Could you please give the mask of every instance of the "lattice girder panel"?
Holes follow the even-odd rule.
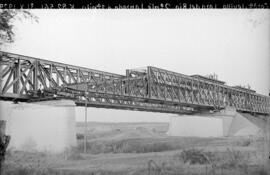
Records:
[[[66,88],[67,87],[75,90],[82,91],[92,92],[101,93],[105,93],[113,95],[123,95],[131,97],[147,97],[147,90],[148,92],[146,78],[144,77],[136,77],[134,78],[124,78],[114,79],[110,80],[106,79],[101,80],[97,83],[85,82],[87,83],[67,84]]]
[[[34,89],[34,88],[33,84],[34,78],[33,72],[36,72],[36,69],[35,62],[22,59],[13,59],[7,56],[1,56],[0,59],[0,94],[18,94],[16,95],[24,94],[28,91],[27,90],[31,88]]]
[[[240,111],[252,112],[261,113],[270,113],[269,101],[269,97],[254,93],[242,90],[222,84],[215,83],[177,73],[158,68],[152,67],[147,67],[150,86],[155,87],[149,89],[154,90],[160,90],[160,86],[166,87],[166,89],[161,89],[161,91],[172,92],[167,90],[176,86],[183,95],[182,98],[180,94],[178,97],[178,101],[180,102],[181,98],[186,100],[187,103],[193,104],[208,105],[212,106],[216,108],[224,108],[230,105]],[[171,100],[169,97],[165,99],[161,97],[162,92],[157,93],[155,92],[150,92],[152,98],[158,99],[162,99],[166,101]],[[173,98],[177,98],[174,95]]]
[[[71,84],[69,83],[94,82],[98,83],[100,82],[104,82],[104,79],[112,80],[113,79],[118,79],[124,77],[124,76],[116,74],[104,72],[86,68],[56,62],[42,59],[36,58],[15,54],[0,51],[0,95],[13,97],[12,93],[13,94],[17,94],[17,97],[22,97],[23,95],[27,95],[27,91],[36,91],[39,89],[44,89],[59,88],[64,85]]]

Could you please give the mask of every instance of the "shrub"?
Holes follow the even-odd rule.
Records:
[[[163,142],[150,143],[146,143],[140,140],[132,139],[128,140],[124,140],[119,142],[112,143],[113,151],[115,153],[141,153],[154,152],[158,152],[170,150],[173,148],[170,145],[170,144]]]
[[[269,175],[267,171],[268,170],[266,170],[262,168],[263,169],[259,169],[256,173],[256,174],[261,175]]]
[[[84,134],[77,133],[76,136],[77,140],[83,140],[84,138]]]
[[[189,150],[184,150],[178,155],[176,155],[177,157],[185,163],[194,164],[207,164],[211,163],[214,156],[211,152],[204,152],[203,150],[195,149],[187,149]]]
[[[239,141],[237,142],[237,146],[241,146],[246,147],[250,145],[251,144],[251,140],[249,139],[241,141]]]

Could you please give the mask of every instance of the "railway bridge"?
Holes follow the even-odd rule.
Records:
[[[125,75],[120,75],[62,63],[5,52],[0,51],[0,100],[9,100],[30,102],[63,98],[73,99],[77,105],[84,105],[86,102],[89,107],[113,108],[120,109],[138,110],[156,112],[175,113],[179,114],[184,113],[194,113],[202,111],[214,111],[232,107],[241,112],[264,115],[270,114],[270,98],[266,96],[258,94],[253,90],[237,86],[227,86],[225,82],[198,75],[189,76],[182,74],[150,66],[140,69],[127,69]]]
[[[199,75],[194,75],[190,76],[155,67],[150,66],[138,69],[127,69],[124,75],[95,70],[87,68],[22,55],[0,51],[0,104],[5,101],[22,102],[27,106],[27,104],[43,104],[51,106],[47,108],[40,107],[43,112],[39,112],[39,117],[46,114],[46,118],[55,119],[49,117],[64,117],[68,115],[74,118],[74,105],[79,106],[128,110],[168,113],[183,115],[212,114],[218,113],[232,107],[237,113],[245,114],[260,118],[264,121],[269,121],[270,105],[270,97],[262,95],[251,89],[238,86],[230,86],[222,81]],[[76,130],[65,126],[67,122],[75,123],[74,119],[62,123],[63,128],[67,128],[64,132],[70,132],[74,135]],[[10,114],[2,106],[1,111],[2,118],[9,118]],[[37,116],[26,119],[20,119],[30,121],[36,120]],[[29,118],[34,109],[31,108],[27,114]],[[12,125],[17,131],[20,123]],[[27,127],[22,127],[20,131],[25,132]],[[68,142],[66,138],[61,140],[58,142]],[[63,108],[56,109],[55,106]],[[46,123],[48,120],[42,118]],[[54,127],[60,129],[59,125]],[[15,114],[20,115],[21,111]],[[63,100],[69,101],[67,104]],[[52,122],[49,127],[53,127]],[[29,134],[33,133],[29,129]]]

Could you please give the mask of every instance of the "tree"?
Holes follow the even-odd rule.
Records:
[[[33,21],[38,22],[38,17],[29,12],[29,11],[21,9],[0,9],[0,46],[6,43],[13,43],[14,41],[15,34],[14,31],[14,24],[13,24],[15,20],[19,20],[21,21],[24,19],[29,19]]]

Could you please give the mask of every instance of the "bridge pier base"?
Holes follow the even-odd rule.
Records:
[[[194,115],[181,115],[171,116],[170,124],[168,134],[174,136],[184,136],[207,137],[215,137],[232,136],[236,136],[263,135],[263,127],[264,123],[263,120],[252,117],[250,114],[244,114],[236,112],[235,109],[229,109],[229,108],[219,112],[211,114],[212,113],[202,113]]]
[[[8,148],[16,150],[33,151],[39,151],[60,152],[64,151],[69,148],[76,145],[76,135],[75,108],[75,102],[68,100],[59,100],[57,101],[51,101],[32,103],[23,103],[15,104],[8,102],[0,101],[0,119],[7,121],[6,126],[6,133],[11,136],[10,144]]]
[[[177,116],[172,116],[170,117],[170,121],[168,135],[174,136],[178,136],[203,137],[219,137],[223,136],[223,122],[221,118],[217,118],[204,116],[195,115],[197,116],[191,115],[181,115],[179,116],[175,115]]]

